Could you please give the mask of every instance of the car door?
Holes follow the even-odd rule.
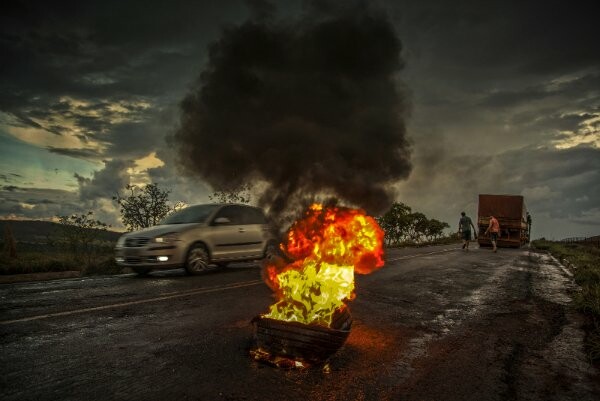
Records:
[[[214,260],[225,259],[235,259],[244,258],[248,251],[245,226],[243,223],[243,212],[238,205],[228,205],[220,209],[216,214],[211,223],[211,237],[213,245],[212,257]],[[223,222],[224,217],[227,221]]]
[[[260,257],[264,250],[265,232],[268,228],[266,219],[263,213],[260,209],[253,207],[241,207],[243,216],[242,219],[245,232],[244,232],[246,244],[246,250],[248,257]]]

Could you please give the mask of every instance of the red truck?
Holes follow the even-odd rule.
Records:
[[[500,234],[497,243],[497,247],[520,247],[529,242],[529,234],[527,218],[527,211],[523,196],[515,195],[503,195],[479,194],[478,219],[478,241],[480,246],[491,246],[490,236],[484,234],[489,225],[489,217],[494,216],[498,220],[500,227]]]

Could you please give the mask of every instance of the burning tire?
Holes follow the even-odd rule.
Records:
[[[204,245],[200,244],[193,244],[188,253],[186,259],[185,268],[188,273],[192,275],[197,275],[207,271],[209,267],[210,259],[208,252]]]
[[[354,298],[355,273],[367,274],[383,266],[383,232],[375,220],[358,209],[312,204],[306,211],[303,218],[293,223],[280,247],[283,256],[265,260],[262,272],[264,280],[276,295],[276,302],[270,306],[269,311],[253,320],[257,347],[250,352],[254,358],[280,367],[304,367],[324,362],[342,346],[348,337],[352,321],[346,302]]]
[[[279,366],[281,360],[290,363],[297,362],[311,364],[319,364],[324,362],[339,350],[345,342],[350,332],[352,321],[351,316],[346,307],[343,312],[337,313],[330,328],[314,324],[309,325],[297,322],[289,322],[267,318],[260,316],[254,319],[257,350],[253,353],[256,359],[268,362]]]

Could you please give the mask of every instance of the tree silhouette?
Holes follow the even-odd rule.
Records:
[[[85,263],[86,268],[91,265],[101,244],[100,235],[111,226],[93,218],[93,212],[89,211],[87,214],[64,216],[59,216],[59,244],[71,252],[75,260]]]
[[[227,189],[225,188],[217,190],[211,195],[209,195],[209,199],[213,202],[218,203],[243,203],[245,204],[250,203],[251,197],[249,184],[245,184],[235,188]]]
[[[126,196],[117,195],[112,198],[119,204],[122,221],[126,228],[130,231],[152,226],[157,224],[172,212],[181,209],[186,205],[182,202],[177,202],[174,206],[170,206],[168,198],[170,191],[166,190],[161,190],[156,183],[151,183],[141,188],[134,185],[128,185],[126,188],[130,194]]]
[[[422,242],[424,238],[430,241],[440,238],[444,235],[444,229],[449,228],[449,224],[433,219],[428,219],[423,213],[417,212],[412,212],[412,208],[401,202],[395,202],[385,214],[376,219],[385,233],[385,241],[387,245],[397,245],[403,242]]]

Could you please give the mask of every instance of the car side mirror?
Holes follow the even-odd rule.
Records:
[[[231,222],[232,221],[228,218],[226,217],[219,217],[214,220],[214,224],[219,225],[230,224]]]

